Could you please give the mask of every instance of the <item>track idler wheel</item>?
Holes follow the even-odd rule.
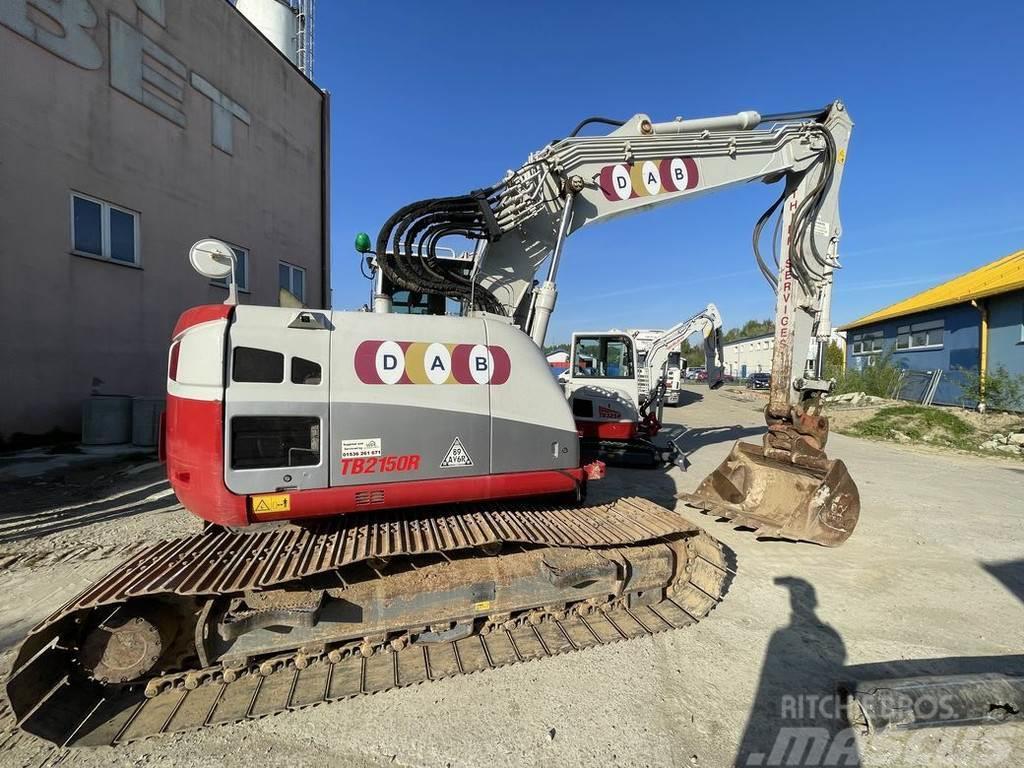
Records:
[[[168,647],[166,633],[162,634],[159,621],[151,612],[135,613],[120,611],[90,629],[82,642],[80,658],[81,666],[89,676],[101,683],[119,684],[142,678],[155,668]]]

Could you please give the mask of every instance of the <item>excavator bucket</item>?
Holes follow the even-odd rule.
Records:
[[[678,494],[686,503],[708,514],[714,514],[755,530],[759,536],[815,543],[830,547],[842,544],[852,533],[858,521],[860,508],[859,491],[842,461],[822,459],[807,466],[769,457],[761,446],[737,442],[724,462],[702,481],[692,494]]]

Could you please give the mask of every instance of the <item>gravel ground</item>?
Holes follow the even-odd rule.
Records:
[[[782,728],[811,723],[791,707],[780,720],[780,707],[798,702],[821,709],[837,682],[880,663],[891,674],[915,674],[927,667],[973,671],[990,663],[985,657],[1022,654],[1020,628],[1024,619],[1024,471],[1018,461],[921,451],[834,435],[829,444],[830,455],[844,458],[860,489],[863,507],[860,525],[851,539],[838,550],[763,540],[675,503],[675,492],[692,489],[727,453],[734,439],[759,440],[762,401],[734,391],[692,390],[687,407],[667,411],[667,421],[687,424],[669,429],[692,454],[690,472],[615,470],[591,491],[593,500],[636,493],[673,508],[720,538],[735,554],[738,573],[724,602],[702,623],[686,630],[244,723],[108,749],[61,752],[26,736],[0,733],[0,765],[251,765],[256,761],[284,765],[654,765],[715,766],[770,763],[747,762],[750,754],[770,753]],[[6,672],[14,648],[31,626],[147,541],[198,531],[199,523],[175,503],[155,465],[124,475],[125,466],[105,467],[53,482],[7,482],[0,494],[0,671]],[[818,717],[812,725],[823,728],[832,751],[804,764],[905,766],[1018,764],[1024,759],[1024,724],[876,734],[845,742],[836,722]]]

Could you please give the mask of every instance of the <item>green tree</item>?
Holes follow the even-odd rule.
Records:
[[[729,329],[725,334],[723,338],[724,343],[739,339],[769,334],[774,332],[774,322],[768,318],[763,320],[748,320],[742,327]]]
[[[837,342],[831,341],[826,349],[824,365],[824,375],[826,379],[836,378],[837,379],[842,375],[845,367],[845,361],[844,352]]]
[[[1024,410],[1024,375],[1016,375],[1009,372],[1004,365],[999,365],[994,371],[990,370],[986,375],[980,375],[976,369],[958,369],[962,378],[962,392],[967,399],[976,402],[984,402],[987,407],[997,410]]]
[[[549,355],[555,352],[562,351],[568,352],[570,349],[569,343],[557,343],[559,344],[549,345],[544,347],[544,354]]]
[[[703,345],[691,345],[688,340],[684,340],[680,346],[680,355],[686,362],[687,367],[703,366],[705,363],[705,355]]]
[[[903,380],[903,370],[893,362],[891,351],[887,350],[863,360],[863,368],[852,367],[838,373],[835,377],[837,381],[834,394],[861,392],[878,397],[891,398],[896,396],[898,388]]]

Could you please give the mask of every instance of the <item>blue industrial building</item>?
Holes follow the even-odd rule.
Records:
[[[984,371],[990,375],[1001,367],[1013,375],[1024,375],[1024,251],[1019,251],[841,327],[847,332],[847,367],[862,368],[884,350],[890,351],[896,364],[913,371],[943,371],[933,402],[951,405],[977,405],[961,390],[965,371]]]

